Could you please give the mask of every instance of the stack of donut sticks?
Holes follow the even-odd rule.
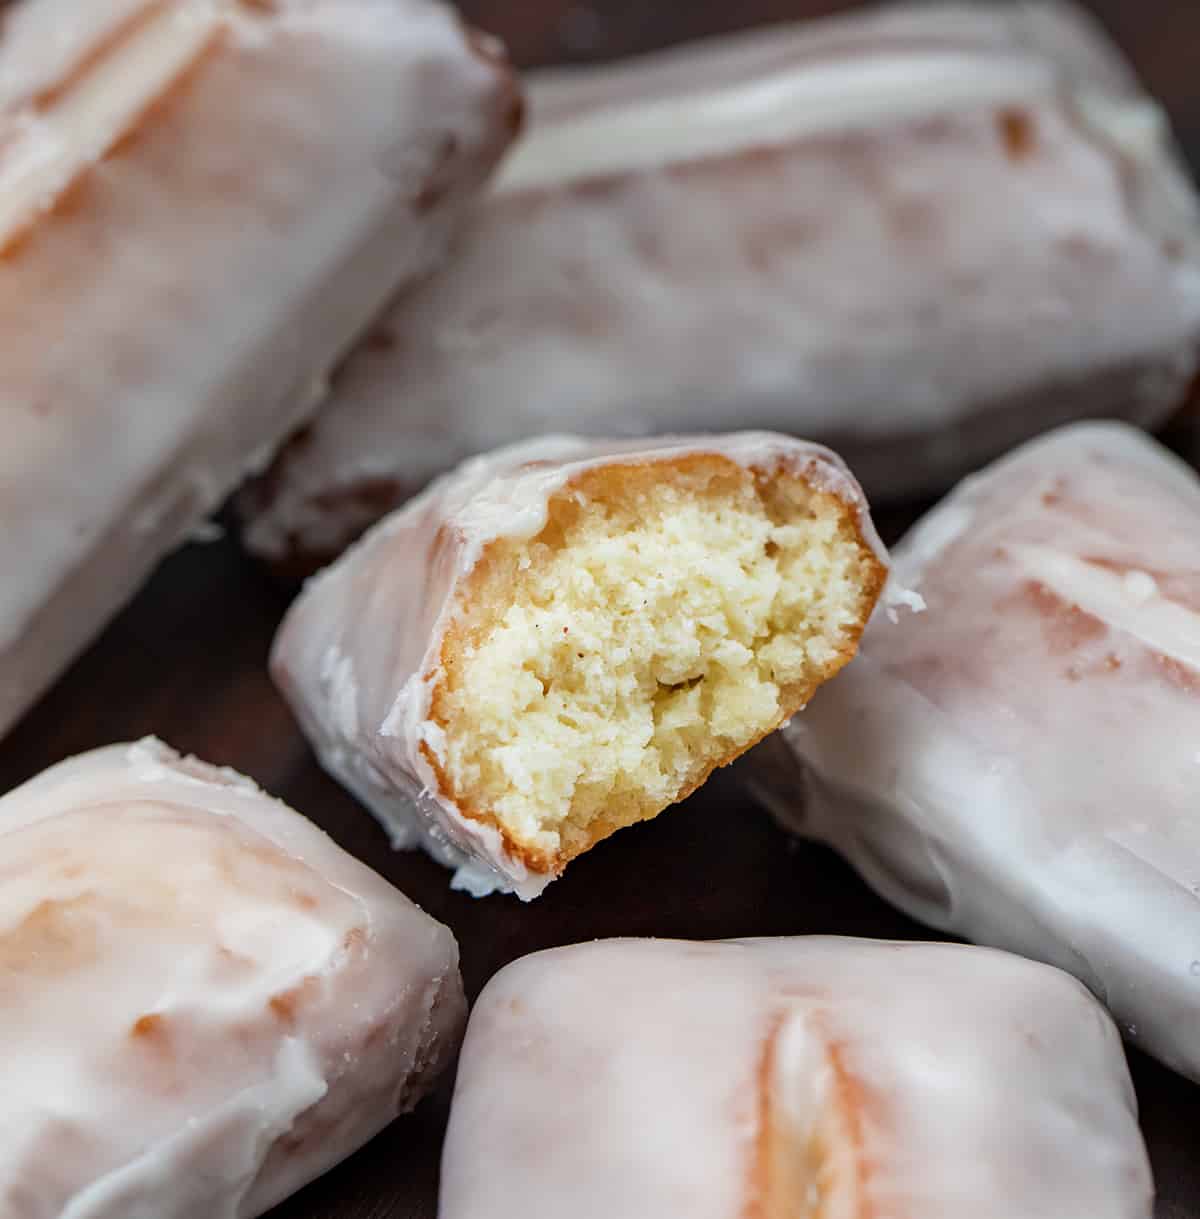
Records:
[[[429,0],[18,0],[0,33],[0,687],[0,732],[9,729],[173,548],[234,491],[247,549],[306,582],[274,640],[271,671],[323,765],[406,847],[423,847],[469,892],[532,901],[582,853],[680,800],[741,754],[753,790],[787,828],[834,845],[889,900],[936,929],[983,946],[805,937],[703,943],[615,939],[545,951],[506,966],[467,1014],[453,934],[252,780],[143,739],[65,760],[0,799],[0,1215],[5,1219],[253,1219],[336,1163],[413,1105],[459,1054],[439,1200],[441,1219],[1146,1219],[1154,1193],[1118,1028],[1173,1069],[1200,1080],[1200,479],[1148,436],[1184,403],[1200,354],[1200,210],[1161,113],[1087,16],[1058,2],[910,4],[699,44],[620,64],[515,77],[500,46]],[[888,556],[867,503],[945,491],[967,474]]]

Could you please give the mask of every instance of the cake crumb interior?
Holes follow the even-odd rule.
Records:
[[[559,866],[620,827],[652,816],[699,785],[714,767],[730,761],[805,703],[815,688],[851,656],[882,581],[882,567],[859,534],[852,512],[843,502],[792,474],[756,475],[724,457],[704,455],[670,463],[607,466],[585,471],[551,501],[547,523],[536,539],[494,542],[477,571],[443,652],[444,678],[435,691],[431,716],[446,732],[438,769],[467,813],[493,821],[538,866]]]

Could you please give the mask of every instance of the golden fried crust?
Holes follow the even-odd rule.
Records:
[[[839,522],[839,541],[850,543],[857,552],[862,578],[854,621],[830,662],[814,667],[807,680],[779,686],[779,711],[770,725],[748,742],[708,761],[671,802],[679,802],[701,787],[716,769],[730,764],[802,709],[818,688],[841,670],[856,655],[858,642],[887,580],[888,570],[864,535],[858,509],[831,492],[818,490],[809,471],[747,469],[721,454],[699,453],[662,460],[616,462],[582,471],[561,488],[548,502],[548,524],[536,540],[551,540],[569,518],[585,510],[578,500],[602,501],[615,499],[640,483],[648,487],[668,476],[680,478],[697,473],[736,483],[752,477],[764,509],[769,497],[783,501],[788,484],[805,495],[815,516],[834,515]],[[493,605],[506,606],[514,580],[498,569],[505,541],[492,541],[458,593],[458,611],[444,633],[436,665],[440,674],[432,689],[429,719],[447,733],[453,729],[447,695],[461,671],[467,650],[479,641],[495,619],[478,615],[471,619],[463,610],[485,598]],[[532,871],[559,875],[573,859],[626,825],[657,816],[666,805],[644,812],[621,800],[589,826],[585,840],[562,843],[553,853],[516,837],[490,809],[480,806],[459,789],[427,743],[419,747],[437,778],[439,789],[466,818],[496,828],[510,854]]]

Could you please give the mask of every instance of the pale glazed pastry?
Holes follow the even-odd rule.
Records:
[[[622,826],[654,816],[782,722],[849,659],[885,579],[885,559],[858,486],[834,453],[807,443],[762,432],[620,443],[549,437],[470,461],[379,525],[337,563],[309,582],[278,631],[271,669],[327,770],[354,791],[385,825],[397,846],[421,845],[456,870],[455,885],[479,894],[501,888],[531,899],[574,857]]]
[[[183,757],[150,739],[94,751],[55,766],[0,800],[0,1033],[6,1058],[0,1100],[0,1213],[8,1219],[249,1219],[260,1214],[350,1153],[418,1100],[456,1048],[466,1013],[453,935],[309,822],[238,774]]]
[[[1200,1080],[1200,584],[1200,479],[1155,442],[1117,423],[1066,428],[1019,451],[964,484],[914,528],[895,554],[895,575],[923,595],[927,611],[869,627],[856,665],[759,757],[759,781],[784,821],[840,849],[882,894],[930,925],[1054,963],[1078,975],[1111,1008],[1132,1040],[1184,1073]]]
[[[473,1010],[460,1063],[441,1173],[440,1219],[802,1219],[1150,1219],[1152,1183],[1120,1040],[1107,1016],[1079,984],[1061,973],[1005,954],[957,945],[883,942],[814,937],[702,943],[615,939],[539,953],[508,966],[490,982]]]
[[[530,132],[506,163],[450,266],[395,307],[344,365],[319,416],[240,501],[250,548],[295,569],[334,555],[365,526],[465,455],[549,430],[612,436],[761,426],[826,441],[845,456],[872,499],[938,488],[1036,432],[1081,416],[1118,415],[1147,426],[1162,421],[1183,395],[1200,339],[1200,248],[1195,197],[1177,164],[1161,111],[1140,92],[1127,67],[1084,13],[1057,5],[909,6],[746,34],[613,66],[532,75]]]
[[[471,37],[450,10],[421,0],[108,0],[28,0],[6,7],[0,27],[0,461],[0,733],[12,723],[136,588],[157,560],[185,537],[246,473],[259,469],[318,400],[323,376],[396,287],[435,265],[461,212],[512,133],[516,86],[494,47]]]

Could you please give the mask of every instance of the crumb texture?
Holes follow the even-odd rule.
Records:
[[[792,474],[758,475],[725,458],[708,455],[679,462],[603,467],[586,471],[550,503],[548,523],[535,540],[494,543],[477,572],[442,652],[446,675],[434,692],[432,717],[445,731],[444,755],[437,760],[444,780],[468,814],[495,821],[534,866],[560,866],[613,830],[655,815],[774,728],[807,701],[813,690],[850,658],[883,579],[883,568],[861,538],[851,508]]]

